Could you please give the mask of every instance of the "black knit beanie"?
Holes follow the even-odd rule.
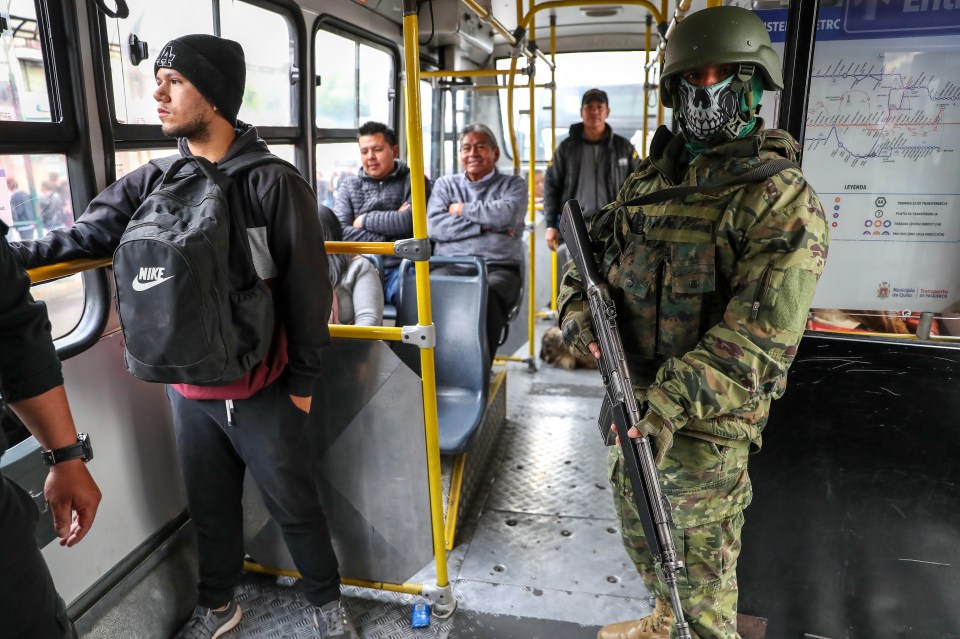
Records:
[[[154,64],[154,76],[162,68],[174,69],[190,81],[207,101],[214,105],[226,120],[235,126],[244,91],[246,66],[244,53],[240,44],[231,40],[204,34],[193,34],[180,37],[170,41],[163,47]]]

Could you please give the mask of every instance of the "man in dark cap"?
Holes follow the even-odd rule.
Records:
[[[189,510],[197,532],[200,576],[198,606],[178,639],[207,639],[220,636],[240,623],[242,613],[233,593],[241,578],[244,555],[241,500],[246,469],[256,481],[304,579],[306,599],[314,606],[314,622],[324,638],[356,639],[357,634],[340,603],[338,564],[313,476],[313,465],[303,452],[309,450],[308,418],[314,385],[320,374],[321,348],[329,342],[327,323],[332,301],[323,236],[312,187],[289,165],[278,161],[259,165],[231,178],[244,221],[257,274],[271,287],[277,322],[271,346],[262,361],[238,381],[222,386],[168,385]],[[239,43],[209,35],[183,35],[163,46],[155,62],[157,112],[165,135],[177,138],[180,155],[202,157],[223,167],[246,154],[270,154],[254,127],[237,120],[245,87],[245,56]],[[13,245],[20,261],[28,267],[79,258],[110,257],[133,214],[161,181],[162,171],[149,163],[117,181],[97,196],[72,228],[59,230],[36,242]]]
[[[612,128],[605,123],[611,113],[607,93],[595,87],[583,93],[580,114],[583,122],[573,124],[569,130],[569,135],[557,148],[544,179],[544,207],[547,246],[554,251],[560,246],[559,219],[563,204],[571,198],[580,201],[584,215],[588,217],[613,200],[623,182],[636,166],[638,155],[632,143],[624,137],[614,134]]]

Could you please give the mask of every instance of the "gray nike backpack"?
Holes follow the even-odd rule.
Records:
[[[268,162],[288,164],[270,153],[247,153],[218,167],[204,158],[173,156],[150,161],[164,173],[161,182],[134,213],[113,256],[117,308],[124,337],[126,367],[135,377],[152,382],[216,386],[236,381],[261,361],[270,345],[274,326],[274,309],[271,292],[258,275],[253,264],[243,211],[237,206],[231,177]]]

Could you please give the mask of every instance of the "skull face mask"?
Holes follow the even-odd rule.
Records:
[[[719,134],[727,123],[737,116],[740,109],[740,95],[731,88],[732,77],[708,87],[696,87],[681,78],[677,86],[677,105],[683,127],[689,136],[702,141],[709,140]]]

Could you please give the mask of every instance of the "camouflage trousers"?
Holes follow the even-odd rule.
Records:
[[[743,511],[751,500],[752,490],[747,470],[748,448],[729,448],[678,433],[670,450],[658,468],[664,493],[670,501],[674,527],[673,537],[678,556],[686,564],[677,581],[681,603],[693,637],[701,639],[738,639],[736,624],[738,592],[736,569],[741,547],[741,531],[744,520]],[[659,580],[653,558],[646,543],[629,479],[625,473],[618,447],[612,447],[610,455],[610,478],[625,548],[652,595],[670,601],[666,589]]]

